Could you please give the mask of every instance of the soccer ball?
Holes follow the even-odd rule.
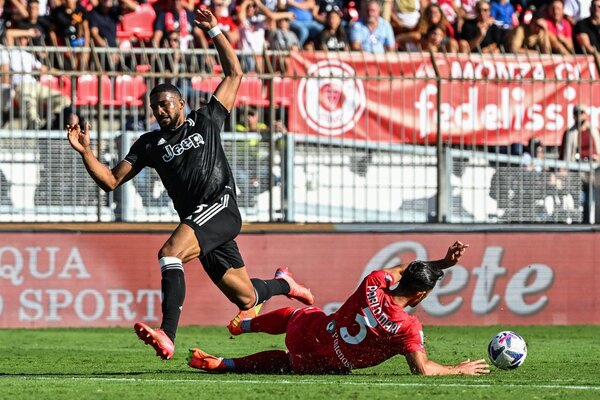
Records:
[[[491,362],[497,367],[501,369],[515,369],[524,363],[527,355],[527,346],[525,340],[517,333],[510,331],[501,331],[492,338],[488,346],[488,355]]]

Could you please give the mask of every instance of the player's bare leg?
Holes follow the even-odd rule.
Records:
[[[141,322],[136,322],[133,328],[140,339],[155,349],[157,355],[164,359],[171,359],[174,353],[176,332],[185,296],[185,280],[183,264],[199,255],[200,249],[193,230],[188,225],[180,224],[163,246],[159,252],[159,262],[162,277],[161,286],[163,300],[161,305],[163,318],[160,329],[154,329]]]
[[[233,303],[237,305],[240,310],[249,310],[257,304],[257,296],[254,287],[245,267],[239,268],[231,268],[224,274],[222,279],[217,284],[218,287],[227,298]]]

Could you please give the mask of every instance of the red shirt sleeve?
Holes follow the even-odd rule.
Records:
[[[409,316],[403,326],[404,330],[398,336],[399,353],[405,356],[410,353],[418,351],[425,352],[424,343],[424,337],[421,323],[415,316]]]

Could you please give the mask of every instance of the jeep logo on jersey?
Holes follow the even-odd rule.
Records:
[[[340,135],[354,128],[364,112],[366,104],[366,97],[363,82],[359,79],[355,79],[356,73],[352,67],[342,62],[325,60],[312,65],[307,70],[308,77],[300,81],[298,92],[298,104],[300,113],[310,127],[321,134],[332,135]]]
[[[165,162],[169,162],[187,150],[193,148],[197,148],[205,143],[202,137],[199,133],[196,133],[186,138],[179,143],[173,146],[169,144],[165,146],[166,154],[162,157]]]

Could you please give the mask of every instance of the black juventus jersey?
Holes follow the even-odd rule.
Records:
[[[157,130],[143,134],[132,146],[124,160],[130,163],[137,172],[147,166],[155,169],[173,202],[176,210],[182,220],[193,212],[198,205],[210,202],[227,190],[236,195],[233,175],[222,147],[220,132],[228,112],[218,100],[213,96],[207,106],[191,112],[181,126],[172,131]]]

